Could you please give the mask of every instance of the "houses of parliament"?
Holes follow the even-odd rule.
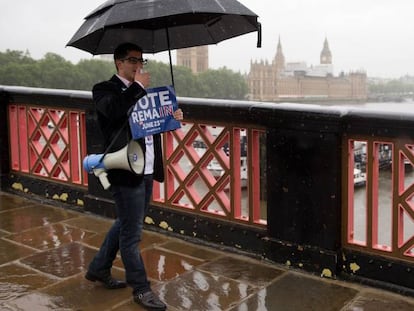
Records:
[[[249,99],[260,101],[312,100],[367,100],[367,76],[365,72],[351,72],[347,74],[343,73],[336,77],[333,74],[332,54],[329,47],[328,40],[325,38],[320,56],[320,64],[315,66],[309,67],[304,62],[289,63],[285,62],[285,57],[283,53],[282,46],[279,38],[277,49],[275,56],[271,63],[267,61],[251,61],[250,70],[247,77],[247,81],[249,89]]]
[[[320,64],[309,67],[303,62],[286,62],[279,37],[275,56],[271,63],[262,60],[258,61],[251,61],[250,70],[246,77],[249,92],[248,97],[249,100],[269,102],[292,101],[322,101],[326,100],[333,101],[349,100],[354,101],[365,101],[368,95],[367,84],[367,76],[365,72],[358,71],[347,73],[342,73],[337,76],[333,76],[333,71],[332,54],[330,50],[327,38],[325,38],[320,56]],[[189,48],[190,49],[177,50],[177,64],[191,68],[194,74],[208,69],[208,46]]]

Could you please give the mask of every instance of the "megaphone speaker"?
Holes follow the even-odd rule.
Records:
[[[130,171],[138,175],[142,175],[145,166],[144,155],[141,147],[138,142],[131,140],[125,147],[115,152],[106,154],[92,154],[85,157],[83,161],[83,168],[89,173],[94,173],[100,180],[105,189],[109,188],[110,184],[106,179],[106,171],[110,169],[122,169]]]

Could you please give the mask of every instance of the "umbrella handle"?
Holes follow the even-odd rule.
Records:
[[[175,90],[175,84],[173,70],[172,60],[171,53],[170,44],[170,40],[168,26],[166,26],[166,28],[167,44],[169,56],[170,68],[171,77],[172,81],[172,85]]]
[[[257,44],[257,48],[261,48],[262,42],[262,27],[261,23],[258,22],[257,25],[258,23],[258,35]]]

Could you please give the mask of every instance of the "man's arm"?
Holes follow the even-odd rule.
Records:
[[[137,83],[132,83],[131,86],[123,90],[115,83],[110,81],[107,81],[94,85],[92,92],[97,111],[107,118],[116,122],[118,120],[124,119],[130,108],[132,106],[141,98],[147,94],[145,90]]]

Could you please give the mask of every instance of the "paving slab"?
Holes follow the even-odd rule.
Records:
[[[303,310],[326,311],[336,311],[340,310],[352,299],[357,295],[358,291],[354,289],[325,281],[308,277],[293,273],[288,272],[279,278],[273,283],[266,287],[261,289],[254,295],[244,302],[232,309],[232,311],[251,310],[267,310],[294,311]]]
[[[34,202],[24,198],[15,195],[11,195],[3,193],[0,193],[0,212],[12,209],[28,206],[36,204]]]
[[[225,253],[220,251],[214,250],[210,248],[200,246],[193,243],[189,243],[175,239],[170,241],[159,246],[161,248],[168,250],[199,259],[206,261],[212,260],[225,255]]]
[[[0,229],[12,233],[16,233],[35,228],[36,227],[47,226],[53,223],[79,216],[76,212],[71,211],[61,208],[62,209],[46,205],[36,204],[34,205],[28,206],[21,208],[8,210],[1,213],[0,222]]]
[[[35,251],[35,250],[19,245],[13,243],[5,240],[1,238],[0,241],[0,265],[11,262],[18,259],[26,257],[36,252]]]
[[[372,293],[363,291],[358,294],[356,298],[351,301],[342,311],[380,311],[384,310],[401,311],[414,311],[414,302],[410,299],[403,297],[390,294],[382,293]]]
[[[65,223],[74,227],[76,227],[89,231],[97,233],[106,233],[112,225],[113,221],[112,219],[105,219],[100,217],[89,215],[87,215],[77,214],[77,217],[64,221]]]

